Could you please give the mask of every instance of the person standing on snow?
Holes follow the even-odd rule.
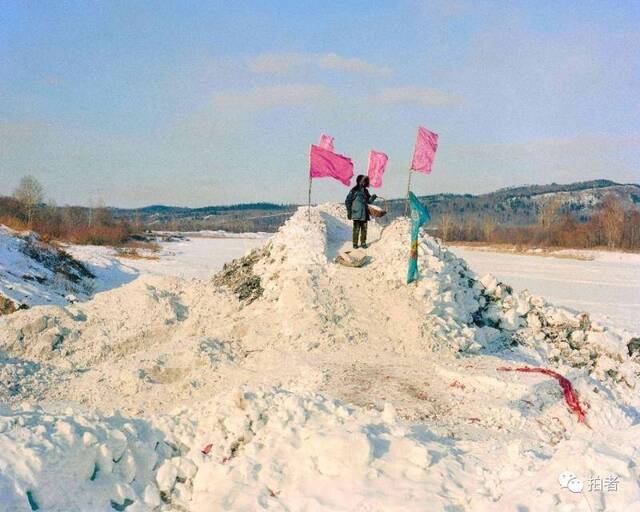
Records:
[[[368,190],[369,184],[369,177],[362,175],[358,175],[356,179],[356,185],[350,191],[345,201],[345,205],[347,209],[348,218],[353,221],[353,235],[352,233],[353,248],[357,249],[358,247],[367,248],[367,223],[370,218],[369,212],[367,206],[375,201],[376,195],[370,195]]]

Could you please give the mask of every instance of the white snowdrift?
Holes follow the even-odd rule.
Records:
[[[280,390],[260,389],[253,392],[239,390],[197,405],[197,409],[184,409],[146,420],[74,414],[71,410],[55,414],[39,408],[26,407],[0,412],[0,500],[7,511],[184,510],[199,511],[310,510],[465,510],[514,509],[526,505],[531,510],[587,510],[584,500],[595,499],[559,489],[558,475],[570,469],[580,475],[618,475],[618,491],[596,501],[608,510],[630,510],[639,498],[633,463],[640,431],[637,425],[620,432],[598,423],[599,435],[585,432],[561,443],[553,454],[539,453],[527,447],[528,440],[514,439],[507,443],[489,439],[482,444],[439,437],[423,425],[406,423],[398,419],[394,408],[387,404],[382,412],[356,410],[342,403],[311,394],[295,394]]]
[[[425,233],[421,234],[419,251],[420,281],[411,287],[404,284],[409,223],[400,220],[382,231],[372,224],[368,266],[355,270],[331,263],[351,235],[342,207],[325,205],[296,213],[252,258],[238,264],[239,276],[261,292],[252,303],[238,300],[231,290],[208,281],[186,280],[142,273],[137,280],[74,305],[40,307],[10,315],[0,326],[0,350],[4,351],[0,379],[0,395],[8,405],[0,413],[0,502],[17,510],[203,510],[518,510],[631,510],[640,497],[635,461],[640,445],[637,361],[628,355],[625,337],[582,316],[550,305],[529,293],[516,294],[490,276],[480,280],[463,262]],[[498,366],[551,366],[572,381],[587,412],[587,426],[578,423],[565,404],[556,382],[543,376],[497,372]],[[617,491],[575,493],[560,487],[557,476],[569,470],[582,479],[616,476]],[[22,407],[25,398],[44,407]],[[60,402],[73,406],[61,412]]]
[[[87,265],[96,276],[95,285],[97,291],[105,291],[127,283],[137,278],[142,274],[149,274],[186,279],[207,279],[220,270],[225,262],[241,256],[248,250],[263,244],[267,238],[252,233],[250,237],[195,237],[188,240],[175,238],[170,241],[161,243],[158,253],[139,251],[145,258],[116,257],[118,253],[109,247],[85,246],[69,246],[68,250],[73,256]]]
[[[270,235],[263,233],[194,232],[194,241],[178,239],[162,244],[159,254],[142,254],[151,258],[130,259],[119,255],[111,246],[65,245],[61,248],[42,242],[34,232],[20,233],[0,224],[0,295],[11,301],[15,309],[21,306],[50,305],[64,306],[70,302],[86,301],[96,293],[113,289],[131,282],[139,277],[140,273],[187,278],[207,278],[222,267],[225,261],[240,256],[246,251],[263,243]],[[202,237],[213,237],[216,242],[202,243]]]
[[[528,251],[524,254],[517,252],[512,253],[498,252],[490,247],[455,246],[451,249],[459,256],[465,259],[472,269],[480,274],[490,273],[519,290],[529,289],[533,293],[542,295],[550,302],[588,312],[592,318],[600,322],[640,335],[640,316],[635,313],[640,307],[640,253],[630,253],[583,250],[563,250],[544,252],[540,249]]]
[[[75,296],[86,298],[92,293],[92,274],[87,268],[56,247],[42,242],[34,232],[20,233],[0,224],[0,295],[9,299],[18,307],[23,305],[27,307],[44,304],[65,304]]]

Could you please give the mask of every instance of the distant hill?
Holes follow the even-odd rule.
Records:
[[[627,208],[640,206],[640,184],[621,184],[602,179],[568,184],[530,185],[501,189],[490,193],[477,195],[465,194],[442,194],[421,196],[420,200],[427,206],[435,221],[441,215],[445,213],[457,218],[470,216],[477,219],[489,217],[499,224],[508,225],[524,225],[536,223],[541,208],[552,201],[559,205],[559,210],[565,213],[572,212],[581,221],[587,221],[606,196],[613,195]],[[404,199],[390,201],[390,218],[404,214]]]
[[[269,232],[274,231],[297,209],[297,205],[281,205],[263,202],[222,206],[210,206],[197,208],[177,207],[161,205],[154,205],[136,209],[124,209],[110,208],[111,213],[117,218],[124,218],[149,229],[162,229],[180,231],[215,230],[219,229],[236,232],[259,231]]]
[[[490,193],[477,195],[467,194],[440,194],[420,196],[420,200],[428,207],[436,223],[443,213],[456,218],[490,218],[498,224],[511,225],[524,225],[536,223],[541,208],[550,201],[555,201],[563,212],[573,212],[579,220],[587,221],[606,196],[613,195],[627,208],[640,207],[640,184],[623,184],[601,179],[568,184],[528,185],[501,189]],[[126,218],[150,229],[162,229],[177,230],[224,229],[230,231],[275,231],[296,209],[299,205],[282,205],[270,203],[251,203],[226,206],[211,206],[199,208],[174,207],[162,205],[154,205],[136,209],[110,209],[115,217]],[[388,200],[389,214],[384,218],[386,222],[404,214],[404,199]]]

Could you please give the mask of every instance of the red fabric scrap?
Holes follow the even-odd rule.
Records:
[[[567,378],[552,370],[544,368],[521,367],[517,368],[499,367],[497,371],[514,371],[530,373],[541,373],[547,375],[556,379],[563,391],[564,397],[569,409],[577,414],[579,423],[585,423],[585,413],[580,404],[576,393],[571,383]]]

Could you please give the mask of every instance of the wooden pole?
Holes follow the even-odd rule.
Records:
[[[311,149],[313,148],[310,148],[309,157],[309,177],[308,198],[308,220],[310,223],[311,219],[310,211],[311,205],[311,199],[312,183],[311,162]]]
[[[411,178],[413,173],[412,169],[410,169],[409,172],[407,188],[407,192],[405,200],[405,216],[408,216],[409,200],[408,196],[410,191],[411,182]]]
[[[311,198],[312,182],[312,178],[310,173],[309,178],[308,198],[308,219],[310,222],[311,218],[310,214],[311,202]]]

